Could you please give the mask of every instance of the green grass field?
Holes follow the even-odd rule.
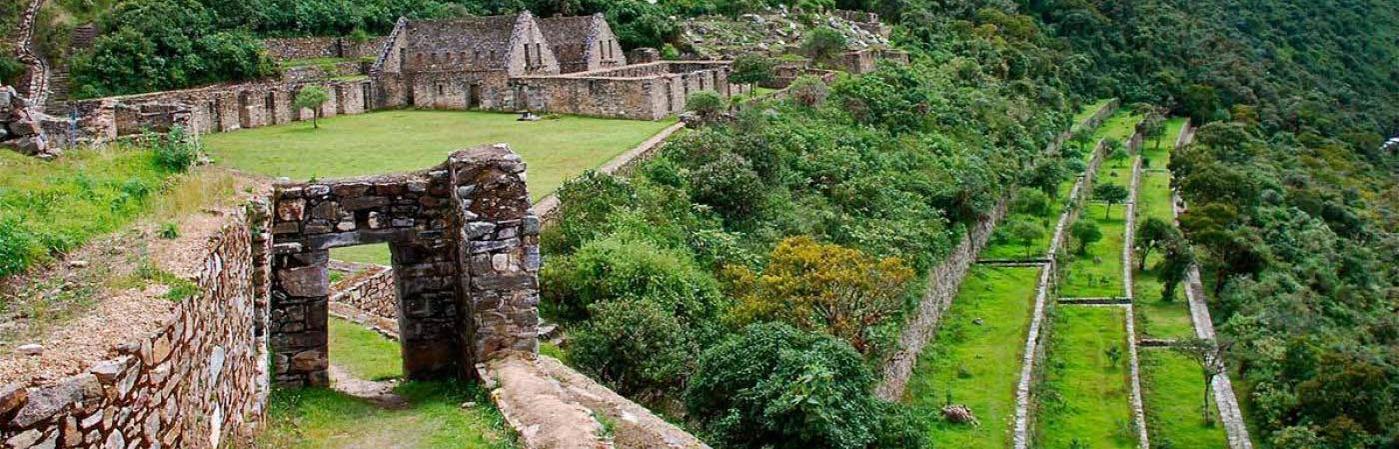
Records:
[[[1049,449],[1090,448],[1136,448],[1138,442],[1136,428],[1132,423],[1126,333],[1123,309],[1114,307],[1059,306],[1055,318],[1048,351],[1044,387],[1039,395],[1040,405],[1037,426],[1038,447]],[[1115,348],[1120,357],[1115,361],[1108,355],[1110,348]]]
[[[499,449],[515,447],[498,411],[494,409],[486,393],[477,386],[453,382],[406,382],[396,387],[395,392],[405,398],[409,405],[402,409],[390,409],[328,389],[306,389],[274,390],[269,404],[267,429],[258,437],[259,447],[310,449],[389,448],[398,449]],[[398,344],[370,330],[344,320],[330,318],[330,360],[357,377],[368,379],[387,379],[401,376],[401,361]],[[462,408],[461,403],[475,401],[476,407]]]
[[[1140,352],[1140,359],[1142,371],[1143,399],[1148,418],[1151,422],[1150,430],[1153,447],[1163,447],[1169,441],[1169,447],[1199,449],[1220,449],[1229,447],[1223,426],[1219,424],[1217,410],[1213,410],[1213,398],[1208,399],[1211,404],[1211,420],[1208,425],[1201,416],[1201,404],[1205,399],[1204,380],[1200,372],[1200,365],[1192,359],[1164,348],[1152,348]]]
[[[1166,169],[1169,163],[1169,155],[1184,128],[1187,118],[1176,117],[1168,119],[1165,124],[1165,128],[1159,143],[1154,139],[1150,139],[1144,142],[1141,153],[1145,159],[1144,168]]]
[[[906,393],[906,401],[927,416],[936,416],[947,400],[968,405],[982,423],[980,427],[953,424],[938,420],[929,421],[928,436],[941,447],[974,448],[1002,448],[1008,445],[1014,416],[1015,392],[1026,333],[1030,322],[1038,269],[975,266],[970,273],[939,329],[936,340],[921,353]]]
[[[1080,214],[1078,220],[1091,220],[1097,224],[1103,236],[1101,240],[1088,246],[1087,254],[1077,254],[1078,242],[1072,242],[1066,249],[1070,251],[1071,259],[1064,269],[1060,282],[1059,296],[1068,298],[1081,297],[1118,297],[1124,294],[1123,272],[1121,256],[1124,242],[1124,221],[1125,209],[1123,205],[1112,205],[1108,218],[1104,218],[1107,211],[1106,203],[1087,203],[1085,208]]]
[[[344,368],[356,377],[371,380],[383,380],[402,377],[402,358],[399,344],[367,328],[346,320],[332,317],[329,321],[329,333],[330,355],[332,363]]]
[[[1103,107],[1113,100],[1109,98],[1107,99],[1101,99],[1093,103],[1084,105],[1073,118],[1073,131],[1078,132],[1080,124],[1093,115]]]
[[[321,120],[319,130],[305,122],[207,135],[203,141],[215,159],[222,165],[262,175],[296,179],[348,177],[419,170],[441,163],[450,152],[483,144],[507,143],[528,163],[529,187],[533,199],[537,200],[557,189],[565,180],[597,167],[662,130],[675,121],[631,121],[567,116],[533,122],[518,122],[514,114],[456,111],[397,110],[335,117]]]
[[[1195,336],[1188,305],[1182,290],[1178,288],[1174,298],[1170,301],[1162,300],[1162,285],[1155,270],[1150,269],[1162,259],[1159,251],[1151,254],[1147,259],[1146,270],[1135,270],[1133,288],[1140,331],[1147,337],[1177,339]],[[1144,172],[1138,194],[1137,217],[1138,227],[1150,217],[1172,222],[1173,218],[1170,206],[1169,174],[1161,172]]]

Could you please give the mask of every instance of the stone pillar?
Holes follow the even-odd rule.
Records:
[[[272,330],[271,348],[275,373],[274,380],[278,385],[301,386],[319,386],[328,384],[327,370],[328,364],[327,325],[329,285],[328,269],[329,253],[323,250],[276,255],[275,272],[273,277],[269,324]]]
[[[509,352],[537,353],[538,299],[537,273],[539,262],[538,236],[539,222],[532,212],[524,179],[525,164],[503,144],[454,154],[450,162],[455,200],[459,202],[464,225],[460,257],[467,270],[460,283],[464,291],[469,315],[464,337],[472,344],[471,351],[474,360],[480,363]]]
[[[462,362],[469,359],[461,346],[457,331],[460,317],[456,285],[459,272],[450,242],[440,239],[435,241],[390,243],[398,302],[398,325],[402,347],[404,374],[410,379],[432,379],[457,377],[468,371],[472,364]]]

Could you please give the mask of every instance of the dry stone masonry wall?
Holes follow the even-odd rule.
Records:
[[[210,242],[197,282],[199,294],[173,306],[173,318],[163,329],[144,339],[119,344],[114,348],[115,358],[95,363],[88,371],[53,383],[37,385],[9,385],[0,387],[0,442],[7,448],[24,449],[55,448],[214,448],[232,437],[249,436],[263,416],[267,392],[266,335],[260,325],[266,312],[268,241],[265,234],[251,231],[265,228],[266,208],[252,207],[248,213],[236,214]]]

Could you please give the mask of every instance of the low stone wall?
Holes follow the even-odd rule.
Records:
[[[926,291],[915,316],[909,321],[899,339],[898,349],[883,367],[882,380],[875,390],[876,395],[887,401],[899,401],[903,395],[909,377],[924,346],[931,341],[938,328],[943,314],[953,301],[968,270],[976,261],[979,254],[986,244],[997,223],[1006,214],[1008,199],[1003,199],[976,223],[947,257],[929,272]]]
[[[332,285],[329,306],[331,314],[371,328],[381,333],[395,338],[399,335],[397,294],[392,269],[385,266],[371,265],[348,278]]]
[[[333,78],[347,78],[367,73],[367,63],[356,60],[352,60],[319,65],[310,65],[284,68],[282,74],[282,79],[291,82],[305,82]]]
[[[200,294],[172,306],[173,320],[150,337],[114,345],[115,358],[96,363],[86,372],[49,384],[0,386],[0,440],[6,448],[27,449],[66,447],[139,448],[215,448],[228,438],[249,436],[264,415],[267,390],[266,334],[260,323],[264,322],[268,295],[267,258],[270,244],[264,233],[253,234],[249,229],[266,229],[266,213],[254,207],[252,214],[235,214],[209,242],[203,268],[196,280]]]

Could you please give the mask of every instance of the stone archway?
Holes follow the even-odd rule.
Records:
[[[405,374],[410,379],[473,377],[475,364],[514,352],[536,353],[538,313],[538,219],[533,215],[524,178],[525,163],[502,143],[454,152],[444,164],[419,172],[343,180],[278,184],[273,193],[273,270],[269,321],[274,383],[284,386],[327,385],[328,352],[327,337],[329,282],[327,263],[330,248],[387,242],[391,249]]]

